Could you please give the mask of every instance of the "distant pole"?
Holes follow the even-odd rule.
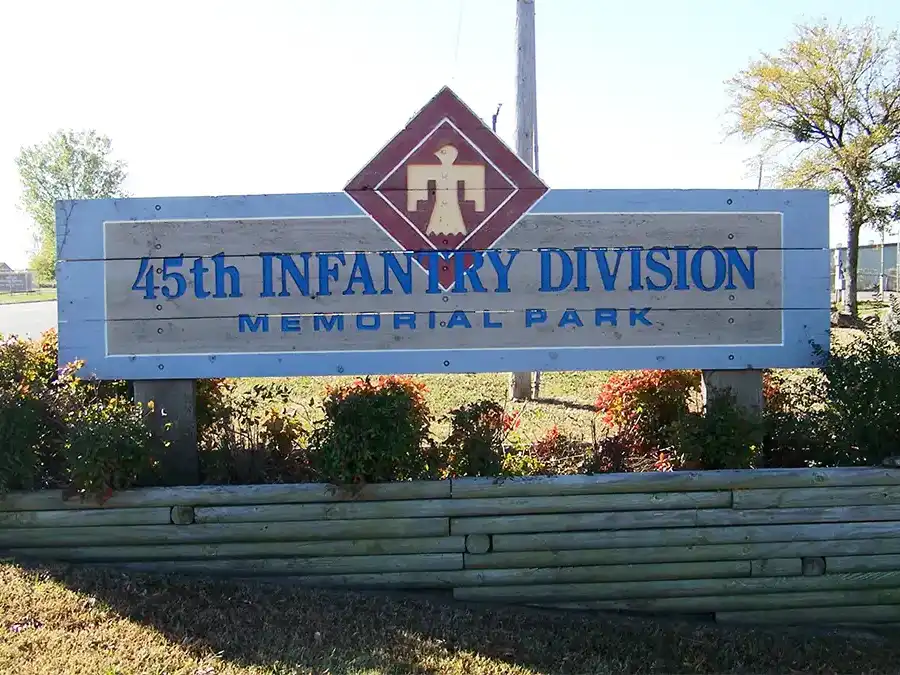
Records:
[[[881,232],[880,253],[880,263],[879,286],[879,295],[883,301],[886,288],[885,287],[885,232],[883,228]]]
[[[516,22],[517,31],[516,118],[516,152],[523,162],[534,170],[535,164],[536,89],[535,26],[535,0],[516,0],[517,5]],[[532,375],[528,372],[511,374],[509,392],[513,400],[524,400],[532,398]]]

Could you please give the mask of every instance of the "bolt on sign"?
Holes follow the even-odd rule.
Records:
[[[215,377],[451,372],[670,368],[733,369],[813,366],[813,343],[828,347],[830,302],[827,194],[817,191],[549,189],[450,89],[444,88],[338,193],[62,201],[57,206],[60,360],[85,360],[87,372],[105,379],[183,379]]]

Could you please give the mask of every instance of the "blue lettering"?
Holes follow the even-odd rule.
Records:
[[[401,326],[407,326],[414,331],[416,327],[416,314],[412,312],[394,313],[394,329],[399,330]]]
[[[427,294],[437,294],[441,293],[439,274],[440,268],[445,262],[446,256],[439,251],[421,251],[416,254],[417,258],[420,262],[424,259],[428,263],[425,266],[427,270],[428,280]]]
[[[483,324],[485,328],[502,328],[503,324],[502,321],[493,321],[491,317],[491,312],[485,311],[483,314]]]
[[[274,297],[273,268],[273,260],[276,254],[272,253],[259,253],[262,260],[262,290],[259,297]]]
[[[588,249],[582,247],[575,249],[576,257],[576,285],[573,291],[580,292],[586,292],[590,290],[590,287],[587,282],[587,255]]]
[[[530,327],[537,323],[544,323],[547,319],[547,311],[543,309],[526,309],[525,324],[526,327]]]
[[[356,321],[357,329],[361,331],[379,330],[381,325],[381,318],[380,314],[374,313],[368,313],[366,314],[358,314],[356,317]],[[365,320],[371,320],[370,324]]]
[[[688,279],[688,271],[687,254],[689,247],[683,246],[674,247],[676,254],[676,282],[673,290],[689,290]]]
[[[487,257],[493,266],[497,276],[497,285],[496,292],[501,293],[510,293],[509,280],[509,272],[514,260],[520,251],[512,250],[508,251],[509,257],[508,261],[504,264],[501,258],[502,251],[491,250],[487,252]]]
[[[625,249],[619,248],[615,250],[616,256],[615,265],[611,270],[606,254],[608,249],[595,249],[594,253],[605,291],[614,291],[616,280],[622,257],[624,253]]]
[[[163,282],[171,280],[175,280],[175,291],[171,291],[168,286],[163,286],[161,290],[163,296],[169,299],[176,299],[182,296],[186,292],[187,288],[186,280],[183,274],[179,272],[170,271],[170,267],[178,268],[182,266],[184,261],[182,256],[177,257],[168,257],[163,259],[161,278]],[[232,271],[237,275],[237,270],[232,267]],[[225,297],[218,295],[215,297]]]
[[[335,328],[338,332],[344,331],[344,316],[340,314],[334,315],[315,314],[313,318],[313,330],[318,331],[323,329],[328,332]]]
[[[461,252],[457,253],[455,257],[454,276],[453,293],[467,293],[465,278],[468,277],[473,292],[480,293],[486,293],[487,291],[480,279],[477,271],[484,265],[484,257],[482,251],[475,251],[470,254],[473,259],[473,264],[469,267],[465,266],[465,254]]]
[[[249,330],[251,332],[261,332],[265,333],[269,331],[269,319],[268,315],[263,315],[256,317],[246,314],[242,314],[238,316],[239,322],[239,332],[243,333]]]
[[[202,257],[196,259],[191,269],[193,279],[194,293],[196,298],[207,298],[212,293],[205,289],[204,278],[205,273],[210,269],[204,266]]]
[[[295,262],[293,256],[286,254],[277,254],[281,267],[281,290],[278,294],[279,297],[288,297],[292,294],[288,289],[288,276],[293,281],[295,286],[299,291],[302,296],[310,296],[309,281],[310,270],[309,269],[310,253],[300,253],[302,264],[302,272]]]
[[[460,326],[467,328],[472,328],[471,324],[465,311],[458,310],[453,312],[447,324],[448,329]]]
[[[617,326],[617,310],[611,308],[595,309],[595,325],[600,326],[604,323],[608,323],[613,327]]]
[[[301,332],[301,317],[298,315],[285,315],[281,317],[281,328],[282,332]]]
[[[435,329],[437,325],[437,315],[435,311],[429,311],[429,329]]]
[[[331,281],[337,281],[339,277],[339,271],[338,264],[345,265],[346,261],[344,253],[340,252],[336,253],[317,253],[319,285],[318,295],[322,295],[326,296],[331,295],[330,284]],[[334,258],[336,262],[331,266],[329,262],[329,258]]]
[[[652,279],[648,274],[646,278],[647,289],[654,291],[660,291],[667,290],[672,283],[673,279],[673,275],[669,266],[657,260],[654,254],[659,254],[663,256],[667,262],[670,258],[670,253],[669,249],[662,247],[652,247],[647,254],[646,259],[646,265],[649,271],[661,275],[662,279],[662,283],[658,283]]]
[[[569,325],[574,325],[580,327],[584,325],[578,313],[575,309],[566,309],[559,322],[559,327],[565,327]]]
[[[645,308],[638,310],[634,308],[630,308],[629,315],[630,324],[633,328],[638,322],[649,326],[653,325],[651,321],[646,318],[646,314],[649,312],[651,308]]]
[[[559,292],[564,290],[568,287],[572,280],[573,274],[573,265],[571,260],[566,251],[559,249],[540,249],[541,273],[541,285],[539,290],[542,292]],[[551,253],[556,253],[562,265],[560,284],[555,285],[551,282],[553,278]]]
[[[242,297],[239,273],[235,266],[225,264],[225,257],[223,252],[212,256],[212,260],[214,265],[215,289],[214,298],[237,297]],[[226,276],[228,280],[230,289],[226,294],[225,287]],[[163,292],[165,295],[165,288]]]
[[[634,247],[629,249],[631,256],[631,283],[629,287],[629,291],[643,290],[643,286],[641,282],[641,273],[642,247]]]
[[[736,268],[746,288],[752,290],[755,288],[755,255],[757,251],[757,247],[747,247],[746,250],[749,258],[749,262],[745,262],[739,251],[735,248],[729,247],[724,249],[728,265],[727,283],[725,288],[729,290],[737,289],[734,283],[734,272]]]
[[[354,257],[354,264],[346,288],[342,294],[345,295],[355,295],[353,288],[354,284],[361,284],[363,287],[362,295],[372,295],[377,294],[375,289],[373,280],[367,258],[366,254],[356,254]]]
[[[695,286],[706,292],[711,292],[716,290],[722,286],[725,282],[727,274],[727,269],[725,256],[719,250],[714,247],[708,246],[703,246],[694,253],[691,263],[691,278]],[[715,266],[715,275],[713,285],[707,285],[703,278],[703,272],[702,263],[703,255],[708,252],[713,254]]]
[[[392,275],[399,285],[402,292],[407,295],[412,294],[412,254],[408,252],[403,253],[406,264],[405,268],[402,267],[393,252],[381,252],[384,262],[384,286],[381,294],[394,294],[390,286],[390,279]]]
[[[144,291],[144,299],[155,299],[157,287],[154,284],[154,269],[152,261],[149,257],[143,257],[140,262],[140,266],[131,290],[136,291]],[[143,284],[140,283],[143,276]]]

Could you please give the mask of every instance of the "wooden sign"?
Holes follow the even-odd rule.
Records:
[[[812,343],[828,345],[830,305],[827,193],[816,191],[652,190],[550,190],[446,87],[339,193],[71,201],[57,204],[60,359],[86,361],[86,371],[101,378],[152,379],[343,374],[667,368],[734,369],[812,366]]]

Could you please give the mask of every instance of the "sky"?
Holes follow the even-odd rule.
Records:
[[[118,2],[31,0],[0,5],[0,238],[0,258],[14,267],[25,266],[32,243],[28,217],[21,211],[15,159],[22,146],[40,142],[57,128],[94,129],[112,138],[114,155],[128,163],[127,191],[145,197],[338,191],[445,84],[488,122],[499,103],[498,134],[515,147],[515,0],[167,0]],[[743,163],[756,149],[725,135],[729,99],[724,82],[765,51],[775,51],[793,36],[795,24],[823,17],[855,24],[871,17],[887,29],[900,28],[900,3],[893,0],[630,0],[536,0],[536,39],[539,163],[541,177],[553,188],[756,188],[757,176]],[[844,240],[841,212],[834,210],[830,223],[832,246]]]

